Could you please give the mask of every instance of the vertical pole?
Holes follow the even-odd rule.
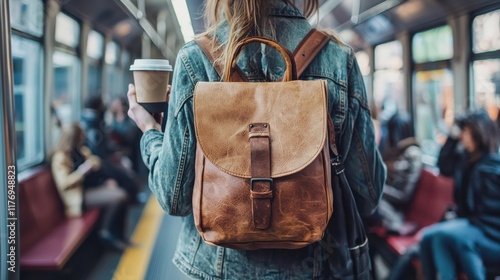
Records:
[[[0,177],[2,181],[0,184],[1,189],[0,200],[1,207],[0,212],[1,223],[0,226],[0,249],[2,265],[0,265],[6,269],[2,269],[0,279],[19,279],[19,235],[18,208],[17,168],[15,156],[16,154],[14,104],[13,81],[13,69],[11,51],[11,36],[9,10],[9,1],[0,1],[0,47],[0,88],[1,104],[0,115],[0,131],[3,131],[2,139],[0,139],[0,160],[1,164]]]

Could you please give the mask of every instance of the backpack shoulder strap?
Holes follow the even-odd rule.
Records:
[[[215,58],[220,56],[223,49],[220,47],[220,43],[211,39],[208,35],[203,36],[199,36],[193,40],[198,44],[200,48],[211,63],[219,75],[222,79],[223,67],[220,62],[216,61]],[[239,67],[236,64],[236,71],[234,71],[232,77],[232,81],[248,81],[248,80]]]
[[[327,35],[313,28],[303,39],[298,45],[293,53],[296,64],[297,73],[297,77],[299,77],[311,62],[322,49],[326,45],[330,39]]]
[[[328,36],[314,28],[303,38],[303,39],[298,45],[293,53],[297,68],[297,77],[299,77],[315,57],[330,40]],[[199,46],[205,55],[210,61],[221,78],[223,68],[221,64],[215,61],[215,57],[219,56],[223,49],[216,46],[219,44],[216,40],[215,43],[209,36],[200,36],[194,39],[194,40]],[[233,72],[238,76],[237,80],[244,81],[248,81],[241,71],[237,66],[237,71]]]

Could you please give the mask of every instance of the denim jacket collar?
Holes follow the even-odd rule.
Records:
[[[280,16],[293,17],[297,17],[304,18],[304,17],[300,11],[295,7],[286,3],[282,0],[278,0],[280,1],[271,1],[269,15],[272,16]]]

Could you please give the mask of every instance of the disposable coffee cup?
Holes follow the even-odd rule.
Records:
[[[149,113],[159,113],[164,112],[167,106],[167,89],[171,73],[173,70],[168,60],[160,59],[135,59],[133,64],[130,67],[130,71],[133,71],[137,102],[145,108]]]

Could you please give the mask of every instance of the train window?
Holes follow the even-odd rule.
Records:
[[[443,26],[415,34],[412,41],[413,60],[417,63],[431,62],[436,61],[451,59],[453,55],[453,40],[451,27],[447,25]],[[437,41],[440,44],[436,44]]]
[[[102,60],[104,52],[104,37],[99,33],[91,29],[88,36],[87,49],[87,56],[89,57],[87,85],[89,94],[98,94],[101,89],[102,85]]]
[[[495,120],[499,118],[500,98],[500,59],[488,59],[482,60],[474,61],[473,65],[474,81],[474,89],[472,102],[476,108],[485,108],[489,113],[491,118]]]
[[[473,25],[473,51],[476,53],[499,50],[500,48],[500,9],[492,12],[481,15],[474,18]]]
[[[500,103],[500,56],[497,54],[500,49],[500,10],[496,10],[482,15],[476,16],[473,21],[472,31],[473,33],[473,61],[472,65],[473,81],[473,92],[470,100],[473,107],[480,108],[485,108],[489,113],[491,118],[495,120],[500,119],[499,113]]]
[[[56,41],[63,44],[73,48],[77,47],[79,43],[80,33],[80,27],[78,22],[72,18],[62,13],[58,13],[56,19],[55,37]]]
[[[17,162],[19,167],[23,168],[43,161],[43,118],[40,104],[43,103],[42,96],[42,59],[43,55],[42,50],[42,46],[37,42],[14,35],[12,35],[12,49],[15,108],[15,121],[17,144]]]
[[[19,30],[34,36],[41,37],[43,34],[43,17],[44,5],[42,0],[33,0],[27,1],[9,0],[10,12],[10,20],[12,28]]]
[[[423,160],[425,163],[434,165],[440,148],[444,144],[448,132],[448,128],[452,127],[454,117],[453,104],[453,79],[452,72],[448,69],[433,70],[417,71],[414,75],[415,117],[415,133],[421,145],[424,156]]]
[[[87,56],[95,60],[99,60],[103,57],[104,43],[104,36],[99,33],[93,30],[91,30],[88,35],[87,48]]]
[[[118,66],[119,58],[119,46],[115,42],[111,41],[107,44],[106,48],[105,61],[107,65],[107,73],[106,73],[108,88],[107,97],[113,98],[115,96],[121,94],[121,90],[120,71]]]
[[[404,91],[402,66],[403,68],[402,46],[399,41],[394,41],[376,46],[374,51],[375,69],[374,74],[373,89],[374,105],[376,106],[376,110],[380,112],[384,103],[390,101],[394,101],[399,111],[403,113],[407,112],[407,105],[406,95]]]
[[[52,105],[60,122],[63,124],[79,120],[80,114],[79,115],[81,105],[80,94],[80,63],[77,57],[60,51],[55,51],[53,55],[54,71],[54,88]]]
[[[128,85],[129,83],[133,83],[133,76],[131,71],[129,71],[129,67],[131,63],[131,57],[129,52],[125,50],[124,50],[121,55],[121,60],[122,72],[121,70],[122,76],[122,82],[120,86],[121,87],[121,91],[122,93],[126,93],[128,89]]]

